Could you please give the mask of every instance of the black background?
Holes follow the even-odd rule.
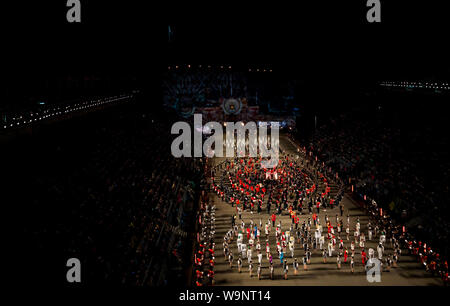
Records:
[[[81,2],[82,23],[67,23],[66,18],[66,1],[24,1],[3,9],[5,62],[15,68],[11,71],[20,78],[27,76],[40,77],[53,74],[86,73],[133,74],[144,80],[154,77],[170,63],[277,63],[280,67],[304,78],[342,82],[346,80],[359,81],[370,81],[382,78],[416,78],[436,76],[440,77],[448,75],[448,48],[447,43],[449,24],[446,10],[441,1],[381,1],[382,23],[368,23],[366,19],[366,1],[279,1],[275,2],[243,1],[212,2],[208,1],[169,1],[159,2],[86,0]],[[168,24],[175,30],[173,42],[169,44],[167,32]]]
[[[381,23],[369,23],[366,19],[367,8],[365,0],[343,1],[279,1],[275,2],[243,1],[212,2],[208,1],[164,1],[149,3],[145,1],[81,1],[81,23],[68,23],[66,19],[66,0],[52,2],[34,1],[22,1],[4,9],[3,28],[5,74],[7,82],[6,90],[1,93],[2,99],[20,105],[24,99],[16,97],[18,92],[33,92],[43,84],[41,80],[94,75],[100,78],[111,80],[114,88],[127,82],[141,89],[148,96],[146,107],[152,108],[159,105],[161,77],[169,64],[231,64],[235,67],[270,63],[279,76],[301,80],[303,84],[301,100],[307,102],[301,105],[306,114],[314,114],[326,108],[343,108],[360,103],[357,97],[337,98],[335,94],[344,87],[367,88],[382,80],[450,80],[448,36],[450,24],[446,8],[443,1],[381,1]],[[169,24],[175,33],[170,43],[168,34]],[[433,110],[442,106],[440,102],[432,106]],[[419,102],[415,107],[423,108]]]
[[[315,100],[319,106],[337,104],[342,107],[346,102],[332,100],[331,92],[345,85],[353,84],[357,87],[371,86],[376,81],[387,79],[417,79],[428,78],[449,79],[448,12],[439,1],[430,1],[382,0],[382,23],[369,24],[366,19],[366,1],[280,1],[272,2],[250,1],[165,1],[161,3],[146,1],[81,1],[81,23],[67,23],[66,18],[66,1],[21,1],[2,8],[2,59],[6,83],[5,90],[1,93],[3,101],[14,97],[14,93],[32,91],[39,79],[63,77],[70,75],[96,74],[104,77],[120,79],[133,78],[149,97],[158,96],[160,88],[159,81],[168,64],[202,64],[227,63],[243,67],[249,64],[271,63],[277,73],[304,80],[312,92],[323,94],[322,99]],[[168,24],[175,30],[173,41],[169,43],[167,32]],[[25,285],[30,285],[30,280],[20,274],[11,279],[22,279]],[[148,99],[147,104],[159,103],[158,99]],[[33,271],[33,261],[30,257],[30,270]],[[434,106],[444,109],[444,104]]]

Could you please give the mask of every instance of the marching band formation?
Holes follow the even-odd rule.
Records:
[[[407,234],[400,228],[387,219],[369,211],[367,224],[362,225],[359,217],[352,223],[347,209],[346,215],[342,199],[344,191],[338,179],[329,179],[328,173],[318,162],[304,154],[304,159],[297,155],[281,153],[278,167],[271,170],[260,167],[261,158],[241,158],[227,159],[210,170],[212,191],[223,201],[232,206],[235,212],[231,217],[231,227],[223,238],[223,259],[232,271],[236,269],[237,273],[245,272],[251,277],[275,279],[277,273],[287,280],[290,276],[289,267],[295,277],[301,277],[300,264],[306,272],[311,264],[312,257],[321,257],[325,264],[334,257],[336,261],[336,268],[355,273],[355,265],[361,265],[365,271],[368,260],[378,259],[381,272],[386,272],[398,266],[403,249],[410,249],[410,254],[419,253],[406,238]],[[204,222],[206,230],[200,239],[208,256],[214,260],[214,234],[215,206],[207,205],[203,218],[212,218],[213,221]],[[207,272],[208,282],[204,281],[203,271],[197,270],[197,285],[214,284],[214,263],[211,261]],[[444,281],[447,267],[445,262],[439,270]],[[288,215],[290,222],[286,224],[280,220],[282,215]],[[244,211],[251,213],[249,218],[242,217]],[[369,242],[377,247],[368,247]]]

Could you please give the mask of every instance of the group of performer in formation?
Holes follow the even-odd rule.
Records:
[[[408,234],[402,226],[396,225],[385,215],[379,214],[376,205],[367,205],[367,217],[362,225],[359,217],[351,221],[349,211],[345,211],[343,200],[344,185],[338,177],[304,150],[299,149],[296,154],[286,154],[281,150],[278,166],[272,169],[261,168],[261,158],[241,158],[227,159],[211,168],[210,172],[211,192],[234,208],[235,212],[231,217],[231,226],[223,238],[223,256],[231,271],[246,272],[252,277],[275,279],[276,269],[280,269],[284,279],[288,279],[290,266],[295,277],[300,277],[300,267],[307,271],[313,257],[321,257],[322,263],[336,262],[336,269],[344,269],[354,274],[356,266],[362,265],[360,271],[366,270],[374,264],[378,266],[380,272],[390,271],[392,267],[397,267],[403,248],[409,250],[409,255],[416,255],[419,262],[427,259],[413,241],[408,241]],[[195,256],[195,282],[197,286],[214,284],[215,246],[215,208],[210,197],[205,194],[202,201],[199,218],[201,233],[197,236],[198,250]],[[433,261],[437,254],[432,254],[428,247],[426,255],[431,259],[430,269],[439,270],[446,284],[448,281],[448,267],[446,261],[433,266]]]
[[[281,220],[273,227],[274,214],[264,224],[260,218],[259,226],[251,220],[247,225],[243,220],[234,224],[224,237],[223,248],[223,254],[231,269],[236,265],[240,273],[245,264],[251,277],[255,271],[260,280],[264,265],[263,258],[267,259],[271,279],[274,279],[274,270],[278,259],[286,280],[288,276],[289,265],[291,262],[294,274],[298,275],[300,263],[306,271],[312,259],[313,252],[321,254],[324,264],[331,257],[336,256],[337,269],[341,269],[343,263],[348,264],[352,273],[354,272],[356,253],[361,254],[359,256],[363,267],[369,259],[377,258],[387,271],[396,266],[401,250],[397,240],[393,235],[390,240],[394,255],[385,254],[386,235],[383,231],[379,231],[378,226],[368,225],[368,238],[361,231],[361,225],[358,219],[353,230],[353,236],[350,236],[350,229],[348,220],[344,234],[342,228],[343,221],[337,215],[335,227],[327,215],[325,218],[326,232],[323,231],[320,218],[314,213],[312,218],[302,222],[301,227],[292,222],[287,230],[283,231]],[[366,253],[365,248],[366,239],[379,241],[376,251],[370,247]],[[237,255],[233,254],[231,245],[236,239],[237,249]],[[273,251],[270,242],[272,237],[270,232],[274,232],[275,240],[275,246]],[[303,255],[298,261],[299,249]]]
[[[299,275],[299,265],[306,271],[313,255],[321,254],[324,263],[336,256],[337,269],[341,269],[343,264],[348,264],[351,272],[355,272],[355,263],[357,254],[363,267],[369,258],[377,258],[386,271],[397,264],[401,251],[397,236],[393,233],[388,233],[377,224],[368,223],[364,233],[359,219],[352,225],[348,214],[344,217],[343,191],[329,181],[315,161],[290,154],[282,154],[278,166],[274,169],[265,169],[260,167],[260,159],[250,158],[237,158],[225,161],[216,167],[212,173],[212,187],[217,196],[234,207],[236,211],[231,220],[231,227],[224,237],[223,244],[223,256],[233,270],[235,266],[240,273],[245,268],[251,276],[255,274],[261,279],[264,268],[269,268],[269,275],[273,280],[276,267],[281,267],[284,278],[288,278],[289,266],[293,269],[295,275]],[[366,252],[366,240],[379,242],[376,250],[369,248]],[[242,216],[242,211],[250,211],[252,218],[246,223]],[[290,220],[289,224],[283,224],[278,215],[287,214]],[[385,252],[387,238],[390,242],[391,255]],[[233,254],[233,244],[235,240],[238,252]],[[322,221],[320,215],[321,210],[325,214]],[[267,210],[267,219],[263,214]],[[299,222],[302,215],[304,220]],[[253,222],[254,218],[260,222]]]
[[[215,206],[208,205],[208,199],[207,194],[203,193],[200,200],[200,206],[198,218],[198,224],[200,229],[197,235],[197,249],[194,256],[195,280],[196,286],[210,285],[214,284],[215,248],[214,238],[215,236]]]

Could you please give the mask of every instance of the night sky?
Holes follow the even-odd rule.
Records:
[[[277,71],[312,84],[327,84],[334,86],[353,84],[363,86],[385,79],[449,79],[449,50],[446,41],[449,24],[445,9],[439,6],[437,1],[399,1],[382,1],[382,23],[370,25],[366,20],[366,1],[335,1],[331,4],[321,1],[302,1],[300,5],[285,1],[273,5],[250,1],[243,6],[242,1],[232,1],[213,6],[209,2],[196,0],[196,4],[167,1],[162,5],[151,5],[141,2],[82,1],[82,24],[69,24],[65,18],[66,10],[65,3],[19,2],[5,12],[5,44],[7,51],[4,59],[8,67],[7,98],[13,98],[17,92],[41,86],[43,80],[92,77],[114,80],[113,84],[136,79],[138,86],[156,90],[156,81],[169,63],[193,64],[226,63],[243,64],[272,63]],[[174,30],[173,42],[168,42],[168,25]]]

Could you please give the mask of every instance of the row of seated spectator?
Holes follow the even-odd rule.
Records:
[[[437,248],[444,254],[448,255],[449,226],[447,201],[448,197],[449,168],[448,159],[438,153],[441,144],[448,141],[441,137],[433,137],[431,131],[403,129],[389,124],[381,117],[371,118],[347,113],[318,128],[307,149],[314,151],[325,164],[335,170],[348,186],[353,186],[354,193],[361,199],[366,198],[375,199],[379,206],[387,210],[392,217],[404,224],[415,237]]]
[[[135,286],[152,285],[184,285],[188,280],[186,268],[191,266],[192,244],[197,200],[202,181],[202,159],[176,159],[170,153],[170,124],[154,116],[132,111],[125,105],[119,109],[111,110],[104,114],[91,114],[90,118],[82,118],[66,123],[69,127],[56,131],[42,146],[47,147],[39,158],[43,158],[41,170],[30,173],[33,191],[31,200],[36,207],[42,207],[52,217],[45,217],[43,212],[35,216],[36,220],[26,225],[26,235],[32,237],[33,246],[45,253],[54,250],[64,258],[78,257],[84,266],[83,284],[122,284]]]

